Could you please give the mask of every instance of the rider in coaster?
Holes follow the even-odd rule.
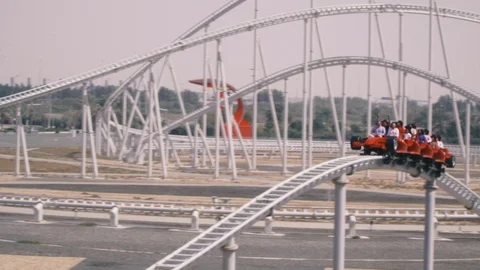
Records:
[[[386,134],[388,134],[390,127],[389,127],[390,125],[388,120],[384,119],[381,123],[385,130],[385,135],[389,136]]]
[[[421,142],[426,143],[427,141],[427,139],[425,135],[425,131],[421,129],[419,129],[418,132],[419,132],[418,141],[419,143],[423,143]]]
[[[427,143],[431,143],[432,141],[432,139],[429,134],[429,130],[427,129],[425,129],[424,132],[425,139]]]
[[[400,135],[403,136],[406,132],[406,130],[404,126],[403,127],[403,122],[400,120],[396,122],[396,125],[399,130]]]
[[[412,135],[411,133],[412,127],[410,124],[405,127],[405,132],[403,138],[404,136],[404,140],[408,140],[412,139]]]
[[[445,148],[443,143],[442,141],[442,137],[439,135],[436,136],[437,144],[437,145],[440,149]]]
[[[432,141],[430,144],[430,147],[433,149],[438,148],[437,136],[436,135],[432,135],[431,137]]]
[[[388,131],[387,137],[396,137],[398,139],[400,135],[399,130],[396,126],[396,123],[394,122],[392,122]]]
[[[371,131],[370,137],[381,137],[385,136],[385,129],[381,122],[379,121],[378,120],[376,126],[373,127]]]

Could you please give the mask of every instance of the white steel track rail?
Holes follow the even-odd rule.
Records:
[[[57,81],[15,94],[0,98],[0,108],[6,107],[51,94],[69,87],[101,77],[131,67],[144,63],[157,60],[160,57],[193,47],[201,45],[207,42],[225,38],[231,36],[261,28],[295,21],[327,16],[368,13],[396,13],[430,15],[430,6],[416,5],[384,4],[373,4],[371,5],[357,5],[337,6],[308,9],[284,14],[276,15],[243,23],[218,30],[213,31],[202,36],[182,39],[143,55],[134,56],[81,74]],[[439,8],[439,15],[445,17],[467,21],[471,22],[480,23],[480,15],[475,13],[445,8]],[[222,9],[205,20],[211,21],[229,11],[231,8],[228,3],[225,10]],[[234,7],[244,1],[232,1]],[[202,28],[205,24],[198,24],[198,28]]]
[[[357,171],[382,168],[406,172],[430,181],[435,179],[433,172],[420,172],[415,168],[402,165],[397,165],[393,162],[385,165],[383,158],[378,156],[349,156],[328,161],[305,170],[289,178],[261,194],[202,233],[189,242],[161,260],[148,268],[148,270],[159,269],[183,269],[189,266],[206,253],[227,243],[231,238],[245,230],[272,213],[273,209],[281,206],[322,183],[336,179],[345,174],[350,175]],[[439,186],[454,197],[466,207],[476,213],[480,213],[480,199],[478,195],[454,178],[447,174],[443,174],[437,181]]]

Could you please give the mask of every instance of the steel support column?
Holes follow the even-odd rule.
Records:
[[[334,251],[333,266],[334,270],[344,270],[345,250],[345,224],[346,202],[346,184],[349,182],[345,175],[344,175],[333,181],[335,185],[335,210],[334,233]]]
[[[313,110],[314,104],[314,100],[312,91],[313,91],[312,87],[313,81],[313,72],[311,69],[308,74],[308,103],[309,101],[308,110],[308,117],[307,115],[308,121],[308,167],[312,167],[313,157],[312,149],[313,147],[313,130],[314,108]],[[310,26],[309,49],[309,62],[313,60],[313,18],[311,18],[309,28]],[[314,0],[310,0],[310,8],[313,8],[314,4]]]
[[[465,132],[465,143],[466,143],[465,147],[465,151],[466,151],[464,160],[465,160],[464,164],[465,184],[468,185],[470,181],[470,148],[471,128],[471,104],[468,100],[466,103],[466,111]]]
[[[367,137],[370,133],[372,128],[372,106],[371,85],[371,67],[370,63],[367,67],[367,107],[367,127],[366,135]],[[372,15],[370,12],[368,15],[368,57],[371,57],[372,50],[371,46],[372,40],[372,28],[371,24],[372,20]],[[371,4],[373,0],[369,0],[369,4]]]
[[[20,162],[21,144],[21,128],[23,128],[22,124],[21,111],[21,106],[19,103],[16,108],[16,149],[15,168],[15,175],[18,176],[20,175]]]
[[[252,136],[253,149],[252,152],[252,169],[256,171],[257,163],[257,133],[258,111],[258,88],[253,93],[253,103]],[[253,40],[253,50],[254,48],[253,55],[253,83],[256,83],[256,76],[257,54],[257,28],[253,32],[254,37]],[[258,0],[254,0],[254,19],[257,19],[258,15]]]
[[[83,179],[86,175],[86,162],[87,134],[87,98],[88,100],[87,92],[87,88],[85,84],[82,87],[82,96],[83,100],[82,111],[82,151],[81,172],[81,176]],[[107,119],[107,125],[109,126],[110,119]],[[107,138],[108,141],[111,138]]]
[[[459,143],[462,149],[462,153],[464,158],[466,157],[466,150],[461,127],[461,123],[459,115],[458,106],[456,101],[456,97],[455,92],[451,91],[452,104],[455,120],[455,121]],[[436,11],[437,22],[440,39],[441,42],[443,55],[445,66],[447,77],[449,79],[451,78],[449,68],[445,42],[443,36],[443,32],[440,20],[440,17],[438,8],[436,2],[434,2],[434,6]]]
[[[346,156],[345,155],[345,151],[346,131],[347,111],[347,106],[346,85],[346,65],[343,65],[342,68],[342,126],[341,130],[342,136],[342,145],[340,145],[340,152],[342,157]]]
[[[435,192],[437,188],[435,181],[426,181],[425,188],[426,193],[425,204],[425,228],[424,235],[425,233],[424,242],[424,270],[434,270],[434,253],[435,231]]]
[[[288,147],[288,117],[289,111],[288,113],[289,107],[287,85],[287,83],[288,79],[284,79],[284,110],[283,131],[283,145],[284,151],[283,149],[282,164],[282,175],[286,175],[288,172],[287,167]]]
[[[308,107],[307,94],[307,87],[308,65],[307,59],[308,45],[308,36],[307,32],[308,28],[308,21],[306,18],[304,21],[304,46],[303,50],[304,64],[302,84],[303,102],[302,128],[302,170],[305,170],[307,165],[306,159],[307,159],[306,153],[307,147],[306,141],[307,137],[307,125],[308,121],[307,116]]]
[[[429,16],[429,35],[428,42],[429,40],[428,51],[428,71],[431,72],[432,68],[432,47],[433,33],[432,29],[433,23],[433,0],[429,0],[429,7],[430,11]],[[428,81],[428,107],[427,126],[428,130],[433,134],[433,126],[432,122],[433,116],[432,92],[432,88],[431,81]]]
[[[208,103],[207,88],[207,54],[207,42],[204,43],[203,54],[203,58],[204,56],[203,63],[203,84],[202,86],[203,96],[202,100],[205,107]],[[207,114],[203,114],[202,125],[202,130],[205,137],[207,134]],[[206,167],[206,154],[208,147],[205,143],[202,153],[202,167]],[[204,30],[205,34],[208,32],[208,28],[209,26],[207,25]]]
[[[223,255],[223,265],[222,269],[225,270],[235,270],[236,268],[236,250],[238,250],[238,246],[235,241],[235,238],[231,237],[233,238],[230,238],[227,244],[221,248]]]
[[[395,94],[393,91],[389,72],[388,68],[385,68],[385,74],[387,82],[387,86],[389,91],[390,96],[393,110],[393,112],[395,119],[399,119],[399,117],[397,105],[397,99]],[[379,43],[381,51],[382,57],[382,58],[386,59],[386,55],[383,40],[382,33],[379,20],[378,15],[376,12],[374,15],[377,29],[377,33],[379,38]]]

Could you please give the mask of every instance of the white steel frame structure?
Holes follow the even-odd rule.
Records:
[[[428,172],[418,172],[404,166],[382,164],[382,157],[345,157],[346,125],[346,75],[348,66],[363,65],[367,67],[367,131],[372,125],[371,67],[384,68],[395,118],[407,118],[407,73],[428,81],[428,128],[432,131],[432,83],[450,90],[460,145],[458,150],[465,160],[465,184],[469,181],[471,105],[480,103],[480,94],[454,83],[451,78],[441,17],[480,24],[480,14],[439,7],[431,0],[428,5],[388,4],[368,4],[322,7],[314,7],[314,0],[307,9],[263,18],[259,18],[258,0],[254,0],[254,19],[222,29],[212,30],[212,23],[248,0],[231,0],[169,44],[145,54],[132,57],[68,78],[49,83],[23,92],[0,98],[0,108],[17,106],[17,141],[15,173],[20,175],[20,153],[23,146],[26,177],[31,176],[26,142],[21,119],[21,104],[81,84],[83,101],[81,177],[86,177],[88,140],[94,177],[99,177],[97,155],[115,156],[118,160],[146,164],[146,176],[152,179],[156,158],[161,162],[162,178],[168,178],[169,153],[173,154],[177,167],[182,163],[178,141],[182,141],[190,155],[192,167],[211,167],[215,178],[220,177],[220,161],[224,152],[233,180],[238,176],[236,154],[241,151],[250,170],[257,170],[257,155],[264,142],[257,138],[258,116],[258,90],[267,87],[270,110],[273,116],[275,140],[268,142],[268,149],[278,150],[282,160],[282,174],[288,174],[288,153],[294,143],[301,154],[303,171],[259,196],[193,240],[185,246],[152,267],[163,265],[168,269],[179,269],[189,265],[199,257],[215,247],[223,247],[225,255],[224,269],[235,269],[235,251],[238,246],[234,240],[235,234],[267,215],[270,211],[324,181],[334,181],[336,192],[336,219],[334,269],[344,269],[344,223],[347,179],[345,175],[360,170],[384,168],[411,173],[426,179],[425,244],[425,269],[433,269],[433,229],[436,185],[443,188],[467,207],[479,213],[480,197],[447,173],[436,179]],[[368,17],[368,56],[340,56],[325,58],[318,20],[323,17],[365,13]],[[302,22],[303,61],[299,64],[269,73],[257,30],[297,21]],[[318,142],[313,141],[314,104],[313,99],[313,71],[319,68],[323,70],[334,123],[337,149],[342,157],[313,167],[313,151]],[[224,39],[253,30],[253,81],[233,93],[227,93],[228,71],[225,67],[226,58],[221,49]],[[172,55],[197,46],[203,46],[203,60],[201,64],[203,74],[202,107],[189,113],[184,106]],[[403,46],[404,38],[403,19],[407,15],[429,15],[428,54],[428,72],[403,63],[404,55]],[[94,130],[88,98],[88,85],[91,81],[131,67],[138,68],[116,88],[97,115]],[[298,143],[288,139],[288,103],[287,80],[296,75],[302,75],[302,139]],[[183,118],[163,126],[164,117],[158,95],[166,70],[170,73]],[[235,100],[253,93],[253,140],[242,139],[238,124],[230,111]],[[398,14],[398,61],[387,60],[379,17],[379,13]],[[327,67],[342,66],[342,124],[340,127]],[[444,76],[432,73],[432,52],[434,17],[438,28],[446,72]],[[284,81],[284,103],[285,111],[282,135],[270,84]],[[456,94],[468,100],[466,111],[466,133],[462,134],[456,99]],[[210,110],[215,112],[215,139],[213,145],[207,135],[207,114]],[[372,26],[376,27],[382,58],[372,57]],[[215,65],[213,69],[208,57],[208,46],[214,42],[216,46]],[[214,103],[207,100],[207,79],[211,79],[215,99]],[[184,125],[188,136],[180,137],[169,134],[173,129]],[[392,86],[389,70],[397,71],[397,96]],[[321,58],[315,60],[313,54],[316,47]],[[140,104],[143,99],[146,105],[142,112]],[[118,116],[115,107],[122,107]],[[237,140],[232,137],[234,132],[239,135]],[[140,128],[134,128],[134,123],[140,124]]]
[[[312,163],[312,145],[311,130],[313,118],[313,106],[311,95],[311,72],[307,70],[308,59],[312,59],[314,32],[318,42],[319,50],[323,58],[323,51],[317,21],[319,17],[364,13],[369,14],[369,30],[372,26],[370,15],[374,14],[383,58],[385,54],[378,16],[378,13],[399,13],[401,19],[403,14],[414,14],[429,15],[431,20],[430,28],[433,23],[432,16],[436,15],[447,72],[446,78],[450,78],[444,40],[439,17],[458,19],[476,23],[480,23],[480,15],[452,9],[439,8],[431,0],[428,6],[410,5],[373,4],[324,7],[315,8],[312,1],[309,9],[258,19],[258,4],[255,0],[254,20],[234,26],[209,32],[212,23],[245,1],[231,1],[207,17],[169,45],[141,56],[134,57],[76,76],[41,86],[16,94],[0,98],[0,108],[25,102],[69,87],[88,82],[99,77],[104,76],[135,65],[142,65],[128,79],[123,82],[109,98],[96,120],[96,144],[91,146],[99,154],[106,152],[107,156],[114,155],[121,160],[137,162],[145,162],[145,154],[148,154],[147,164],[148,168],[147,176],[151,177],[152,160],[154,156],[165,156],[163,148],[163,140],[155,140],[145,146],[141,143],[132,148],[138,141],[143,142],[149,133],[161,134],[161,130],[168,131],[168,129],[159,129],[161,113],[148,113],[144,116],[137,105],[142,95],[146,98],[156,95],[149,88],[154,87],[158,93],[165,66],[168,65],[183,114],[187,115],[177,84],[176,76],[169,55],[200,45],[204,45],[204,80],[207,75],[207,57],[206,48],[208,42],[222,39],[248,31],[254,30],[254,82],[259,82],[256,71],[259,50],[263,73],[267,74],[266,66],[260,44],[255,31],[261,28],[301,20],[305,20],[304,33],[304,50],[305,54],[303,67],[304,81],[304,107],[302,143],[302,168]],[[342,136],[342,130],[339,125],[332,93],[329,86],[327,69],[324,70],[334,118],[335,128],[339,145],[343,144],[345,140]],[[254,93],[254,124],[253,149],[249,168],[256,169],[258,141],[256,137],[256,93]],[[232,179],[236,178],[234,159],[235,148],[229,142],[229,127],[223,133],[225,145],[229,144],[229,166],[232,170]],[[164,62],[155,84],[151,85],[148,80],[154,75],[144,76],[162,57]],[[398,110],[394,109],[395,114],[405,116],[406,92],[401,90],[402,80],[399,75],[399,89],[401,98]],[[458,133],[463,156],[468,161],[457,110],[454,105]],[[281,135],[276,116],[274,125],[279,154],[283,156],[284,149],[281,145]],[[111,107],[118,99],[122,104],[121,123]],[[143,133],[139,134],[130,127],[135,118],[144,125]],[[206,140],[206,115],[203,113],[202,132],[195,133],[200,136],[202,142]],[[201,143],[202,165],[206,167],[206,155],[209,150],[206,144]],[[192,149],[194,148],[189,122],[184,122]],[[390,80],[387,70],[386,74],[392,100],[395,104],[395,96],[390,85]],[[244,155],[247,159],[249,155],[246,151],[250,143],[242,141]],[[162,160],[163,177],[167,176],[166,160]],[[85,175],[84,169],[87,157],[83,155],[81,176]],[[399,35],[400,49],[402,42],[402,22],[400,18],[400,30]],[[273,99],[269,94],[271,112],[275,115]],[[203,29],[205,35],[195,36],[193,35]],[[257,84],[257,90],[264,86],[268,88],[268,84]],[[207,105],[205,84],[203,102]],[[155,111],[162,111],[158,104],[154,104]],[[398,70],[399,74],[406,74],[407,71]],[[465,141],[469,141],[469,134],[465,134]],[[94,168],[97,168],[96,160],[92,160]],[[367,126],[371,126],[371,117],[369,117]],[[440,79],[438,83],[442,84],[447,79]],[[405,76],[403,76],[403,89],[405,89]],[[228,122],[228,116],[225,120],[221,118],[220,122]],[[131,113],[127,120],[127,112],[130,108]],[[220,77],[227,77],[224,70]],[[404,55],[399,51],[400,61]],[[429,64],[431,61],[431,51],[429,51]],[[397,64],[389,67],[396,70]],[[367,110],[371,112],[371,101]],[[367,64],[369,71],[372,63]],[[369,37],[369,49],[372,41]],[[367,53],[371,57],[371,48]],[[152,129],[147,128],[153,122]],[[225,125],[219,125],[223,131]],[[465,171],[469,175],[468,165]],[[98,172],[94,172],[94,176],[98,177]],[[350,65],[348,60],[344,65]],[[237,129],[236,123],[231,123]],[[308,124],[309,130],[304,129]],[[429,82],[429,96],[431,91]],[[309,147],[307,152],[307,138]],[[215,163],[215,170],[219,171]],[[470,178],[465,176],[466,182]],[[430,29],[429,40],[432,34]],[[169,133],[164,134],[165,139]],[[176,149],[170,149],[175,153]]]

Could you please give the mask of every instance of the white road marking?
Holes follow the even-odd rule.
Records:
[[[4,239],[0,239],[0,243],[1,242],[16,243],[16,241]]]
[[[82,247],[78,247],[81,249],[85,249],[101,251],[115,252],[128,253],[147,254],[155,254],[154,252],[140,251],[121,250],[115,249],[106,249],[100,248]],[[0,242],[15,243],[17,243],[17,241],[5,239],[0,239]],[[52,244],[41,244],[39,245],[54,247],[64,247],[64,246]],[[166,255],[168,253],[159,253],[162,255]]]
[[[99,248],[83,247],[79,247],[82,249],[87,249],[101,251],[118,252],[125,253],[129,253],[146,254],[155,254],[154,252],[138,251],[121,250],[115,249],[109,249]]]

